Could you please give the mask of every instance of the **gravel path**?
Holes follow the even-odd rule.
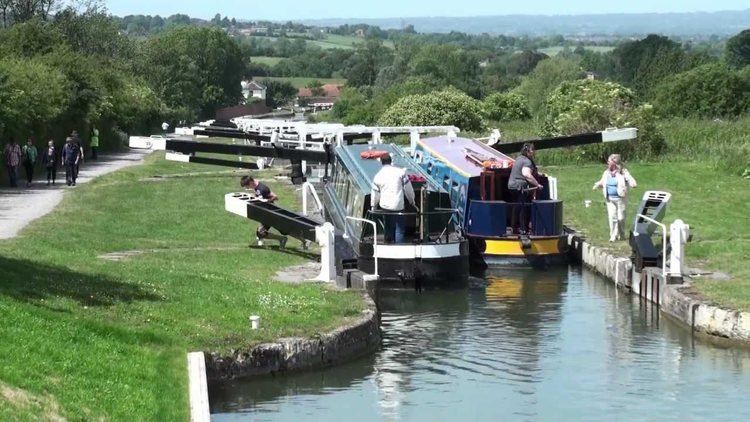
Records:
[[[31,187],[25,188],[25,175],[21,167],[19,174],[19,188],[10,188],[3,186],[0,190],[0,239],[8,239],[17,236],[20,231],[30,223],[52,211],[61,201],[66,190],[78,187],[66,187],[64,170],[58,170],[57,179],[57,184],[53,186],[46,186],[46,173],[42,168],[36,168],[35,181]],[[132,150],[122,153],[100,155],[97,161],[88,160],[83,163],[77,181],[77,185],[88,182],[94,178],[129,166],[140,164],[151,151]],[[6,171],[3,166],[2,171]]]

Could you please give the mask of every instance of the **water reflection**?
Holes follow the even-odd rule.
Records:
[[[661,317],[651,307],[613,288],[592,273],[573,268],[559,271],[505,271],[488,277],[487,289],[443,292],[384,292],[379,299],[383,324],[383,348],[374,356],[322,371],[211,386],[211,404],[215,419],[291,420],[308,419],[406,420],[591,419],[609,415],[636,418],[682,419],[687,418],[735,419],[750,415],[743,398],[750,392],[750,352],[745,349],[714,347],[693,339],[688,331]]]

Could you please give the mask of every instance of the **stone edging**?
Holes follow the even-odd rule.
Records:
[[[381,340],[380,327],[380,316],[375,303],[367,294],[363,294],[367,307],[362,316],[356,321],[314,338],[288,338],[280,339],[276,342],[260,344],[249,350],[238,350],[227,356],[220,356],[215,353],[206,353],[206,373],[209,381],[217,381],[290,371],[297,371],[318,368],[338,363],[376,350],[380,345]]]
[[[668,284],[658,274],[658,289],[656,295],[646,287],[643,293],[650,300],[659,304],[661,310],[696,331],[710,335],[736,340],[750,342],[750,312],[723,309],[706,303],[689,295],[682,290],[690,289],[690,282],[686,280],[682,285]],[[640,294],[640,287],[637,282],[633,284],[634,276],[639,277],[638,273],[633,273],[633,266],[630,259],[613,255],[601,248],[591,245],[576,234],[568,234],[568,243],[571,250],[584,265],[599,273],[619,287],[627,288],[636,293]]]

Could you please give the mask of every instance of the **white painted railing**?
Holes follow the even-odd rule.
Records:
[[[318,209],[318,212],[322,213],[324,208],[322,203],[313,185],[309,182],[305,182],[302,186],[302,209],[303,215],[308,216],[308,192],[310,192]]]

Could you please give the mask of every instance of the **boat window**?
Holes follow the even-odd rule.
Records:
[[[451,182],[450,177],[446,175],[443,180],[443,184],[446,190],[447,190],[450,188]]]
[[[415,154],[415,159],[417,163],[421,164],[423,160],[422,152],[418,151]]]

